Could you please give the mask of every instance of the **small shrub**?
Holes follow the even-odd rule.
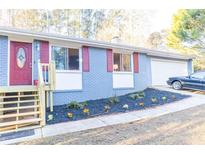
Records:
[[[163,101],[164,102],[166,102],[167,98],[168,97],[164,96],[161,98]]]
[[[140,106],[144,106],[144,102],[139,102],[138,105]]]
[[[67,114],[68,119],[69,118],[73,118],[73,113],[69,112]]]
[[[84,107],[88,106],[88,101],[83,101],[85,102],[82,102],[83,107]]]
[[[83,102],[78,104],[80,109],[83,109],[88,106],[88,102],[86,101]]]
[[[134,100],[136,99],[136,95],[134,94],[130,94],[129,97]]]
[[[75,101],[71,101],[67,106],[67,108],[72,109],[78,109],[76,110],[81,109],[82,109],[86,107],[88,104],[88,102],[86,101],[82,103],[79,103]]]
[[[130,109],[129,108],[129,105],[128,104],[124,104],[122,108],[126,110]]]
[[[67,108],[72,109],[80,109],[81,107],[78,102],[74,101],[71,101],[68,105],[67,103]]]
[[[145,96],[144,92],[136,92],[138,93],[130,94],[129,96],[130,98],[135,100],[138,99],[146,97]]]
[[[52,121],[53,119],[53,115],[51,114],[48,115],[48,120],[46,121]]]
[[[151,99],[152,103],[157,103],[157,101],[158,101],[156,97],[152,97]]]
[[[110,106],[109,105],[105,105],[104,108],[104,112],[108,112],[110,110]]]
[[[115,104],[119,103],[119,99],[115,96],[114,97],[110,97],[108,101],[110,104]]]
[[[83,112],[85,115],[89,115],[90,113],[89,109],[88,108],[84,108],[83,111]]]

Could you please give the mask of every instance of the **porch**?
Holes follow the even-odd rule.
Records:
[[[35,84],[36,85],[3,86],[0,87],[0,134],[5,133],[40,127],[44,126],[46,123],[46,107],[50,107],[50,111],[53,111],[53,91],[55,88],[55,62],[50,60],[50,63],[40,63],[40,60],[38,63],[38,79]]]

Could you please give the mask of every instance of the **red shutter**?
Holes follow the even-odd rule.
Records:
[[[113,72],[113,56],[112,49],[107,49],[107,72]]]
[[[49,42],[45,41],[40,41],[40,57],[41,63],[49,63]]]
[[[89,52],[88,47],[84,46],[82,49],[82,53],[83,65],[83,72],[89,72]]]
[[[134,73],[139,73],[139,57],[138,53],[134,53],[133,55],[134,65]]]

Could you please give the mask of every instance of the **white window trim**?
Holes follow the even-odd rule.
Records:
[[[131,71],[127,72],[129,71],[114,71],[113,69],[113,89],[121,89],[134,88],[134,75],[133,60],[133,53],[127,52],[113,52],[113,65],[114,63],[114,53],[127,54],[129,54],[131,59]],[[121,79],[124,79],[122,78],[129,79],[130,83],[128,83]]]
[[[49,44],[49,59],[52,60],[52,46],[56,46],[60,47],[69,48],[78,49],[79,51],[79,70],[56,70],[56,75],[59,76],[63,75],[64,74],[68,75],[69,78],[71,74],[71,76],[74,75],[78,75],[82,76],[79,78],[81,78],[78,83],[80,83],[80,87],[76,88],[76,83],[75,86],[73,84],[72,87],[69,87],[61,83],[63,82],[59,81],[59,85],[56,85],[61,87],[58,87],[60,88],[56,87],[57,89],[55,90],[71,91],[75,90],[76,91],[82,90],[83,88],[83,84],[82,86],[83,81],[82,70],[82,48],[80,47],[75,47],[67,45],[63,45],[54,43],[50,43],[52,44]]]
[[[52,46],[62,47],[63,48],[67,48],[78,49],[79,51],[79,70],[56,70],[56,73],[67,73],[65,72],[70,73],[82,73],[82,48],[80,47],[81,48],[77,47],[70,46],[68,45],[69,46],[58,44],[52,43],[54,44],[50,44],[49,47],[49,59],[52,60]]]
[[[113,73],[120,74],[133,74],[134,73],[133,64],[133,53],[129,53],[117,52],[113,52],[113,66],[114,64],[114,55],[115,53],[122,54],[129,54],[131,57],[131,64],[130,68],[131,66],[131,71],[114,71],[114,70],[113,68]]]

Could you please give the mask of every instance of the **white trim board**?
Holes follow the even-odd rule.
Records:
[[[7,76],[7,86],[10,86],[10,41],[8,37],[8,52],[7,50],[8,54],[8,58],[7,56],[8,60],[7,58],[8,61],[7,68],[8,66],[7,71],[8,69]]]
[[[83,79],[82,72],[73,72],[75,73],[67,72],[56,72],[56,90],[82,90],[82,81]]]

